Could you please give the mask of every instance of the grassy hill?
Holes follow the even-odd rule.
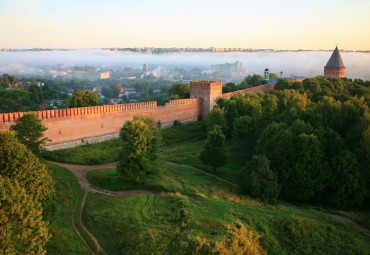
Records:
[[[370,237],[348,223],[339,220],[313,207],[292,205],[281,201],[273,205],[260,202],[241,194],[238,188],[230,184],[206,175],[188,167],[168,164],[167,161],[194,166],[213,173],[210,168],[200,161],[199,156],[205,141],[203,128],[201,122],[162,130],[165,146],[162,151],[162,158],[156,174],[151,176],[145,184],[137,185],[121,181],[113,169],[96,170],[88,172],[87,177],[92,185],[105,190],[144,189],[156,191],[155,195],[137,195],[129,197],[114,197],[97,194],[89,194],[84,211],[83,218],[89,230],[98,238],[107,254],[209,254],[209,248],[215,247],[220,243],[227,247],[232,245],[231,240],[238,239],[238,232],[230,233],[229,226],[238,226],[236,232],[244,227],[252,234],[260,237],[256,242],[269,254],[370,254]],[[100,164],[116,161],[118,157],[119,139],[108,142],[52,152],[44,154],[48,159],[75,164]],[[233,153],[233,145],[229,144],[230,161],[226,166],[219,168],[215,174],[237,184],[243,156]],[[352,217],[366,224],[369,214],[365,212],[351,212]],[[68,249],[57,244],[63,240],[54,239],[55,244],[49,244],[57,252],[48,254],[69,254],[57,249]],[[52,226],[61,227],[59,216],[48,218]],[[73,184],[77,182],[66,172],[60,172],[62,176],[67,176]],[[241,238],[240,243],[255,245],[251,240]],[[77,195],[71,195],[69,204],[73,205]],[[66,182],[60,177],[55,177],[56,182]],[[78,243],[77,235],[71,239]],[[86,254],[77,252],[74,254]],[[68,190],[73,188],[63,188]]]

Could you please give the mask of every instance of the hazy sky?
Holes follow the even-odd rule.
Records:
[[[70,48],[121,47],[147,46],[152,47],[233,47],[289,49],[333,49],[337,43],[341,49],[370,50],[370,1],[358,0],[268,0],[261,1],[253,0],[0,0],[0,48],[29,48],[33,47]]]

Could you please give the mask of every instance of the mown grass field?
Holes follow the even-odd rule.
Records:
[[[79,183],[74,175],[66,169],[52,164],[46,164],[51,171],[51,175],[55,182],[55,188],[56,190],[54,198],[49,202],[44,210],[44,217],[49,223],[49,231],[52,235],[52,237],[46,245],[47,254],[77,254],[86,255],[91,254],[88,249],[72,228],[72,217],[75,204],[81,192]]]

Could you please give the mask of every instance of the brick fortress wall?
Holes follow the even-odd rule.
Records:
[[[140,114],[151,114],[165,126],[172,124],[176,119],[185,122],[197,120],[198,116],[201,115],[206,118],[209,113],[215,107],[217,98],[221,97],[228,98],[237,93],[244,95],[248,93],[268,92],[273,89],[276,83],[268,84],[246,89],[228,93],[222,94],[222,82],[218,81],[195,81],[190,83],[190,99],[186,99],[172,100],[163,106],[157,106],[157,102],[149,102],[113,105],[86,107],[40,111],[32,112],[37,114],[42,121],[43,125],[48,128],[44,135],[53,141],[47,144],[48,149],[57,149],[76,146],[90,142],[98,142],[118,137],[119,132],[124,123],[135,115]],[[15,120],[30,112],[17,112],[15,113],[0,113],[0,130],[9,129],[14,124]],[[303,79],[291,80],[291,82],[299,81],[300,83]]]
[[[165,106],[157,106],[157,102],[149,102],[113,105],[96,106],[65,109],[51,110],[32,112],[37,114],[42,121],[43,125],[48,128],[44,135],[52,140],[46,145],[50,147],[56,144],[61,144],[76,141],[82,142],[93,137],[110,136],[118,133],[125,122],[137,114],[150,114],[154,116],[156,120],[160,120],[162,124],[166,124],[173,123],[174,120],[187,121],[194,121],[198,118],[200,111],[199,99],[193,98],[191,99],[170,100]],[[17,113],[0,113],[0,130],[4,129],[8,129],[14,124],[15,120],[28,113],[21,112]]]
[[[222,97],[225,98],[230,99],[233,95],[237,94],[241,94],[244,95],[247,93],[257,93],[262,92],[267,93],[273,89],[275,87],[276,83],[269,83],[271,84],[267,84],[254,87],[236,91],[222,94]],[[301,78],[299,79],[290,79],[289,81],[293,83],[294,82],[301,82],[307,78]]]

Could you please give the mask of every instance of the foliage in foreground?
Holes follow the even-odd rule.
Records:
[[[35,194],[30,193],[25,189],[21,187],[17,180],[13,180],[0,175],[0,229],[0,254],[4,255],[11,254],[19,254],[42,255],[46,253],[44,246],[51,236],[48,232],[47,223],[42,218],[42,207]]]
[[[50,176],[46,166],[42,163],[39,160],[36,156],[17,140],[15,132],[11,131],[0,131],[0,175],[7,177],[13,180],[17,180],[21,186],[27,190],[30,194],[34,194],[37,199],[43,201],[49,198],[54,192],[54,182]]]
[[[255,233],[251,230],[247,229],[243,223],[238,221],[233,224],[227,224],[226,229],[226,235],[220,241],[211,242],[206,238],[198,236],[189,239],[185,241],[179,243],[179,254],[191,254],[204,255],[208,254],[227,255],[239,254],[242,255],[262,255],[267,253],[261,246],[259,242],[260,236]]]
[[[0,131],[0,194],[0,233],[1,237],[0,248],[3,254],[45,254],[44,246],[50,237],[47,228],[47,224],[42,217],[42,203],[49,199],[54,192],[54,183],[45,165],[41,163],[36,156],[16,139],[14,131]]]

